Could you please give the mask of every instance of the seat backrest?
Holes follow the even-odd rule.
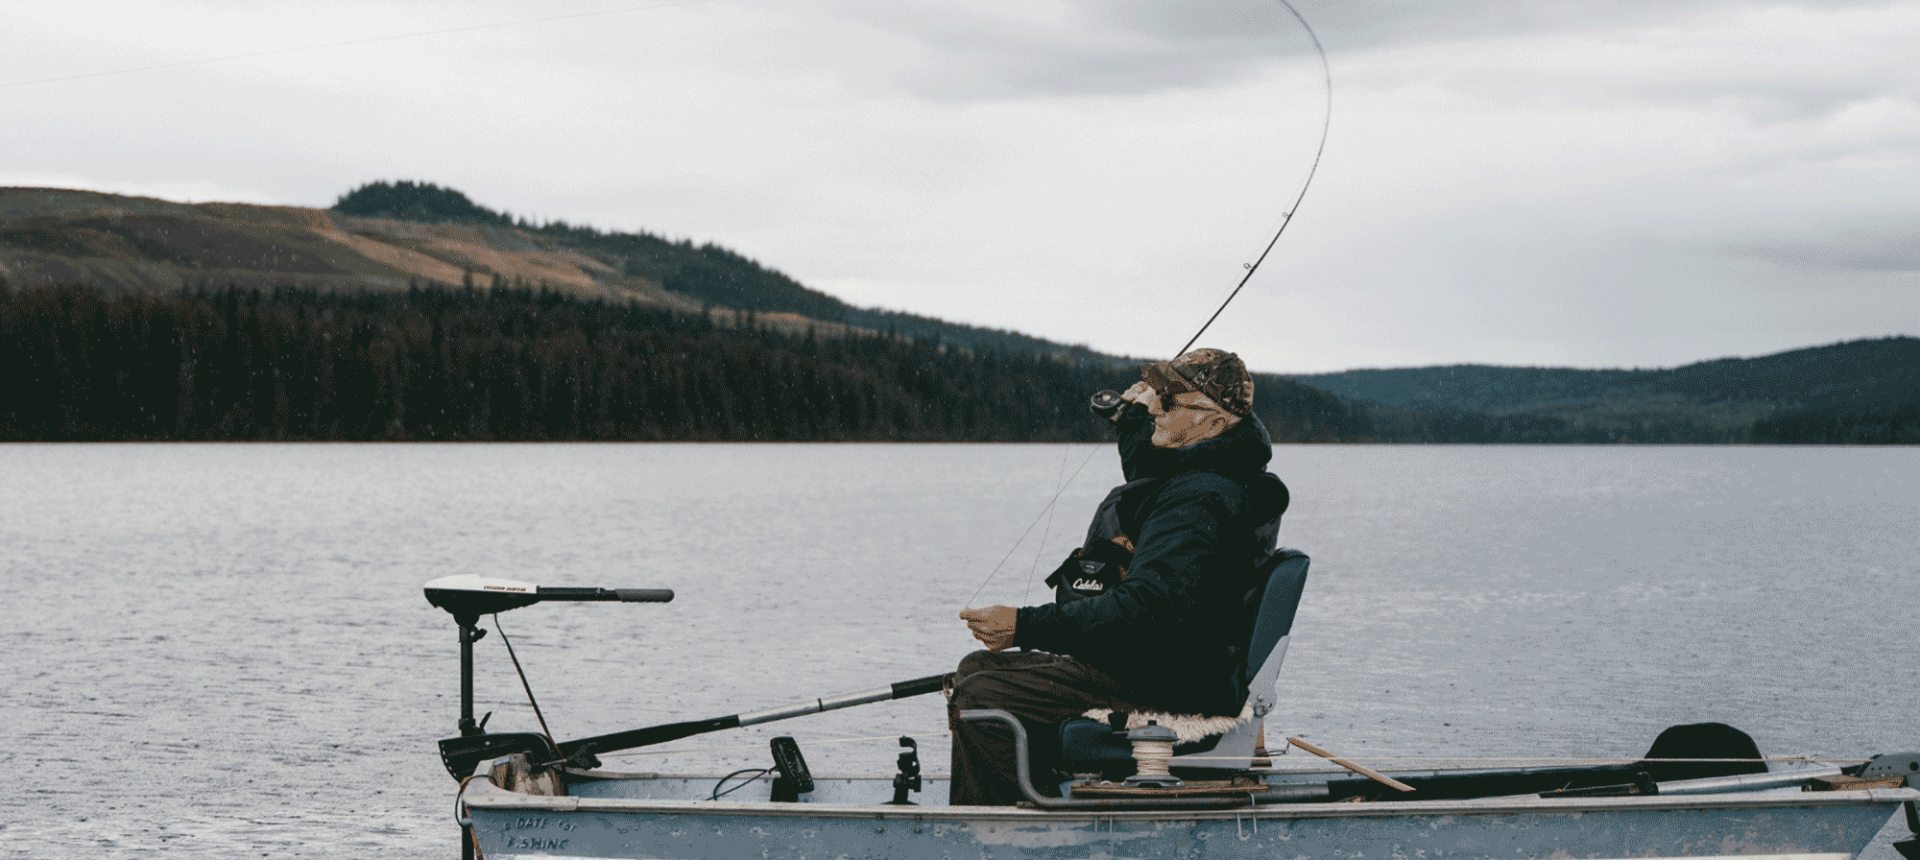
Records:
[[[1299,549],[1281,548],[1263,562],[1260,569],[1267,577],[1257,608],[1242,673],[1245,679],[1251,718],[1224,733],[1207,749],[1187,755],[1174,755],[1171,766],[1218,770],[1243,770],[1254,766],[1264,731],[1264,718],[1277,704],[1277,682],[1297,610],[1303,594],[1310,558]]]
[[[1274,707],[1277,678],[1304,589],[1310,560],[1307,554],[1297,549],[1280,548],[1262,566],[1269,571],[1254,620],[1244,670],[1254,717],[1262,717]]]

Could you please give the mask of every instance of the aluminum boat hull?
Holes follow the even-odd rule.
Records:
[[[1184,858],[1291,860],[1298,858],[1407,858],[1411,860],[1517,860],[1521,858],[1642,858],[1746,856],[1823,860],[1854,858],[1906,802],[1920,800],[1920,791],[1909,788],[1822,792],[1775,791],[1701,795],[1542,799],[1533,797],[1379,803],[1289,803],[1216,810],[1099,811],[937,806],[947,786],[932,780],[916,806],[885,805],[891,787],[885,779],[821,779],[808,803],[768,803],[764,784],[715,800],[704,800],[716,778],[643,775],[609,776],[569,785],[568,796],[537,796],[502,790],[484,778],[471,779],[461,793],[461,811],[488,860],[529,857],[645,858],[649,860],[830,860],[866,858],[897,860],[1102,860]]]

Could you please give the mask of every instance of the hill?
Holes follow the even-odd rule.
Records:
[[[581,299],[637,304],[683,312],[752,310],[757,325],[827,336],[849,327],[955,344],[1054,353],[1086,360],[1112,360],[1088,350],[1002,330],[956,324],[908,313],[854,307],[723,247],[641,233],[608,232],[558,221],[537,225],[476,204],[460,192],[426,183],[378,181],[347,192],[329,209],[221,203],[184,204],[150,198],[48,188],[0,188],[0,277],[16,287],[90,283],[111,293],[229,286],[267,290],[284,287],[330,291],[400,291],[421,286],[546,289]]]
[[[13,439],[200,438],[603,438],[814,438],[1059,439],[1060,426],[1025,426],[1005,416],[935,428],[908,422],[896,437],[859,421],[829,422],[797,436],[765,435],[736,420],[720,422],[731,430],[679,424],[658,415],[595,431],[532,422],[465,421],[455,433],[445,419],[421,424],[404,394],[437,361],[423,357],[418,320],[483,296],[569,309],[589,339],[611,329],[653,332],[635,342],[685,344],[685,325],[699,325],[702,362],[721,364],[720,352],[741,348],[765,357],[767,337],[792,337],[798,353],[822,354],[821,343],[842,337],[1028,366],[1037,379],[1109,379],[1108,386],[1125,387],[1134,362],[1017,333],[962,325],[902,312],[855,308],[723,247],[553,222],[537,225],[480,206],[458,191],[423,183],[371,183],[346,193],[328,210],[236,204],[194,204],[61,189],[0,188],[0,285],[13,318],[0,368],[50,368],[77,363],[169,387],[146,366],[178,364],[182,380],[199,373],[288,376],[300,369],[230,346],[230,338],[270,336],[298,355],[334,355],[331,329],[282,321],[283,311],[360,315],[356,344],[409,360],[371,363],[352,373],[385,377],[400,421],[293,426],[277,421],[172,422],[162,431],[114,409],[151,409],[101,383],[46,390],[16,383],[6,404],[38,404],[11,417]],[[1353,405],[1326,393],[1267,375],[1256,377],[1264,416],[1280,441],[1421,441],[1453,437],[1419,416]],[[913,381],[887,380],[914,392],[915,410],[942,416],[941,400],[990,416],[1005,408],[979,399],[1018,400],[990,385],[931,392]],[[171,331],[185,325],[218,342],[220,349],[152,351],[110,333],[129,319]],[[225,393],[186,414],[252,415],[246,386],[189,387]],[[552,359],[560,353],[525,339],[573,336],[547,325],[519,330],[515,348]],[[1040,407],[1080,416],[1088,390]],[[752,372],[776,376],[807,360],[784,353],[780,360]],[[225,310],[236,303],[250,309],[245,319]]]
[[[104,369],[162,384],[142,362],[172,367],[189,384],[197,374],[313,375],[283,360],[289,353],[346,362],[327,338],[351,334],[362,376],[380,377],[395,419],[295,427],[283,422],[186,422],[155,436],[126,416],[77,423],[72,417],[128,401],[109,384],[80,385],[83,395],[16,384],[0,407],[11,410],[9,438],[818,438],[1033,439],[1074,437],[1085,386],[1098,379],[1117,389],[1131,380],[1133,361],[1025,335],[845,303],[726,247],[554,222],[536,224],[484,207],[455,190],[417,182],[376,182],[348,191],[330,209],[194,203],[55,189],[0,187],[0,310],[12,314],[0,374],[24,373],[41,382]],[[1913,338],[1892,338],[1650,371],[1455,366],[1295,376],[1256,375],[1259,409],[1278,441],[1417,442],[1920,442],[1920,363]],[[427,422],[409,403],[418,382],[452,374],[446,336],[471,323],[476,301],[498,314],[517,304],[573,320],[567,327],[494,321],[541,379],[576,379],[590,365],[602,380],[656,366],[649,351],[672,348],[696,365],[785,380],[791,373],[881,375],[843,390],[869,392],[920,418],[883,421],[847,415],[788,437],[738,415],[712,426],[677,423],[657,403],[598,426],[446,415]],[[1045,396],[1070,400],[1058,421],[1029,425],[981,397],[1022,398],[963,372],[938,378],[960,387],[940,390],[887,374],[921,374],[915,354],[1015,368]],[[127,319],[149,329],[188,326],[221,346],[183,352],[128,344]],[[843,338],[883,357],[883,372],[837,369],[823,345]],[[200,404],[189,415],[252,415],[247,386],[214,385],[227,401]],[[625,358],[581,357],[543,339],[592,342],[624,343]],[[277,358],[232,348],[232,339],[258,336],[287,344]],[[301,322],[311,312],[359,321],[341,332]],[[735,349],[762,358],[762,364],[730,365]],[[489,342],[496,335],[477,329],[461,336]],[[467,368],[472,384],[492,371]]]
[[[1920,427],[1909,415],[1920,402],[1920,338],[1895,337],[1800,349],[1754,358],[1724,358],[1663,370],[1589,370],[1469,365],[1397,369],[1368,369],[1329,374],[1288,375],[1290,379],[1356,400],[1438,414],[1478,414],[1501,418],[1531,418],[1562,423],[1571,434],[1604,435],[1608,440],[1643,442],[1913,442]]]

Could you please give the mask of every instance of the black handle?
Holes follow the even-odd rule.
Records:
[[[676,595],[672,589],[615,589],[618,599],[623,602],[671,602]]]
[[[947,680],[951,677],[951,673],[947,673],[891,684],[892,698],[897,699],[921,695],[941,691]]]
[[[557,587],[539,586],[536,593],[541,601],[609,601],[632,602],[669,602],[675,597],[672,589],[608,589],[589,587]]]

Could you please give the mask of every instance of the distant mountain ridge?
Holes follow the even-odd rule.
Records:
[[[1593,370],[1465,365],[1394,369],[1366,369],[1324,374],[1291,374],[1287,378],[1355,400],[1438,414],[1474,413],[1503,418],[1530,418],[1563,422],[1571,433],[1604,433],[1611,440],[1650,442],[1794,441],[1800,434],[1785,432],[1817,414],[1839,421],[1860,410],[1898,411],[1899,403],[1920,403],[1920,338],[1898,336],[1800,349],[1754,358],[1722,358],[1665,370]]]
[[[658,284],[666,290],[705,305],[762,313],[792,313],[809,319],[920,339],[933,339],[972,348],[987,345],[1098,360],[1104,357],[1083,347],[1065,345],[1015,332],[958,324],[905,312],[858,308],[825,293],[804,286],[783,273],[717,244],[671,241],[652,233],[607,231],[556,221],[538,224],[475,204],[463,193],[433,184],[405,181],[368,183],[342,195],[330,210],[347,215],[436,223],[470,223],[512,227],[555,245],[586,253],[631,277]]]
[[[62,189],[0,188],[0,300],[12,290],[98,288],[107,296],[158,292],[181,296],[183,314],[237,288],[296,309],[324,305],[306,292],[407,294],[366,324],[394,327],[393,348],[417,349],[400,318],[441,308],[452,291],[520,296],[512,301],[581,304],[581,331],[599,331],[593,315],[637,307],[699,318],[716,329],[804,338],[878,338],[889,354],[960,349],[987,362],[1016,361],[1034,379],[1130,378],[1134,361],[1014,332],[963,325],[903,312],[857,308],[722,246],[552,222],[538,224],[478,205],[461,192],[422,182],[373,182],[343,194],[330,209],[214,203],[195,204]],[[1802,349],[1751,359],[1725,359],[1654,371],[1456,366],[1283,376],[1256,373],[1259,412],[1279,441],[1467,443],[1740,443],[1745,442],[1920,443],[1920,339],[1899,337]],[[960,438],[953,429],[922,428],[925,438]],[[143,311],[108,303],[109,314]],[[968,398],[980,392],[955,390],[942,397]],[[34,302],[72,301],[49,294]]]

